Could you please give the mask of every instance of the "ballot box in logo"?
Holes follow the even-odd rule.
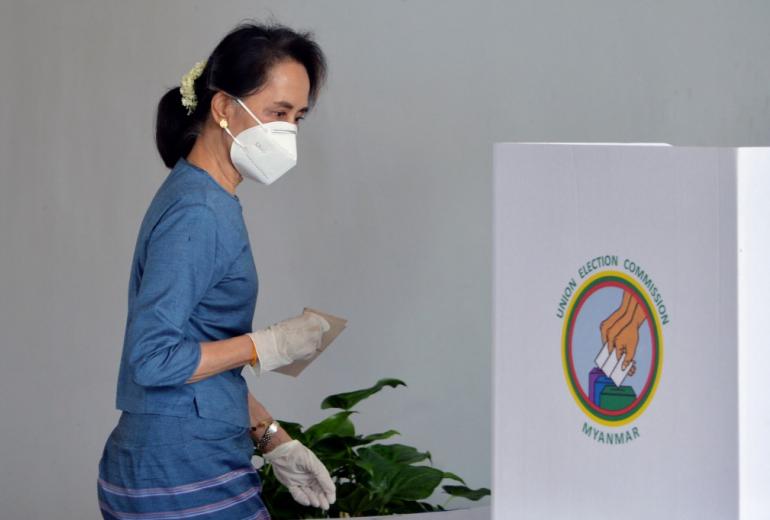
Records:
[[[636,394],[631,386],[623,386],[617,387],[611,384],[604,387],[600,396],[599,403],[599,407],[604,410],[613,411],[622,410],[632,405],[636,398]]]

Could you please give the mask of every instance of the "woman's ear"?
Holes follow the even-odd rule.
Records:
[[[210,108],[210,113],[216,125],[221,126],[223,120],[228,123],[232,113],[232,108],[231,97],[221,91],[218,91],[212,96]]]

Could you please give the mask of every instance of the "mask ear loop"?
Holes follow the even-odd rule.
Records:
[[[271,132],[264,126],[264,125],[253,113],[242,101],[241,99],[236,97],[235,99],[260,126],[264,130],[269,133]]]
[[[219,124],[219,125],[233,140],[236,143],[240,146],[243,147],[243,145],[237,138],[230,130],[228,126],[228,123],[226,119],[222,119]]]

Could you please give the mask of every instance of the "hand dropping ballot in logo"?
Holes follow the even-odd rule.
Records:
[[[585,281],[579,284],[572,278],[568,283],[557,310],[557,317],[563,318],[562,355],[565,378],[569,389],[577,404],[590,420],[583,423],[582,433],[598,442],[608,444],[625,444],[640,437],[639,428],[630,424],[641,415],[651,402],[661,375],[663,347],[662,326],[669,321],[662,295],[651,277],[633,261],[608,254],[588,262],[578,270],[578,276]],[[599,425],[613,427],[610,431],[603,430]]]

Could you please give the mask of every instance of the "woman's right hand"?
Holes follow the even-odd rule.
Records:
[[[329,330],[330,326],[326,320],[317,314],[305,310],[301,315],[275,324],[270,327],[275,334],[278,350],[282,352],[286,358],[290,358],[292,362],[298,359],[306,359],[312,356],[320,347],[323,333]]]
[[[305,310],[301,315],[274,324],[267,328],[256,331],[249,334],[255,346],[258,360],[259,372],[272,370],[290,364],[296,360],[307,359],[317,352],[321,345],[321,340],[323,333],[329,330],[330,326],[326,320],[317,314]]]

